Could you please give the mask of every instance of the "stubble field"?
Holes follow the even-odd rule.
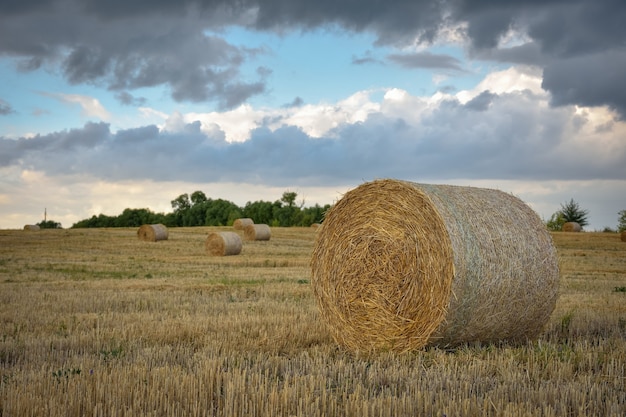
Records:
[[[169,240],[153,243],[139,241],[135,229],[83,229],[27,231],[0,229],[0,416],[482,416],[626,416],[626,244],[614,233],[554,233],[561,270],[560,300],[541,338],[523,344],[469,345],[452,350],[429,349],[406,353],[353,354],[337,347],[320,319],[310,285],[310,258],[316,231],[311,228],[273,228],[270,242],[245,242],[240,256],[208,257],[203,247],[207,232],[233,228],[170,228]]]

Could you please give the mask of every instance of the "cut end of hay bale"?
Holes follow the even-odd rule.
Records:
[[[563,232],[581,232],[582,228],[580,224],[576,222],[567,222],[563,224],[562,229]]]
[[[145,224],[140,227],[137,232],[138,238],[143,241],[155,242],[168,239],[168,231],[167,227],[161,224]]]
[[[25,225],[24,228],[24,230],[31,231],[38,231],[40,230],[40,226],[38,225]]]
[[[242,249],[242,241],[240,236],[234,232],[213,232],[209,233],[205,242],[205,247],[209,256],[228,256],[240,254]]]
[[[265,241],[270,240],[271,235],[271,231],[270,227],[266,224],[251,224],[244,227],[244,239],[251,241]]]
[[[254,224],[253,220],[250,218],[239,218],[234,221],[233,226],[235,230],[243,230],[246,226]]]
[[[407,351],[428,345],[451,346],[466,342],[526,339],[538,335],[554,309],[558,287],[558,264],[552,240],[541,219],[519,199],[500,191],[465,187],[429,185],[393,180],[380,180],[364,184],[345,194],[326,214],[323,226],[317,236],[311,260],[313,290],[321,313],[336,341],[349,349],[360,351],[382,350]]]

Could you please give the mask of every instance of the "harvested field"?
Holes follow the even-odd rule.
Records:
[[[154,245],[137,240],[137,229],[51,229],[29,234],[19,230],[0,230],[0,416],[120,416],[153,415],[188,416],[330,416],[360,415],[395,416],[617,416],[626,414],[626,292],[626,247],[617,233],[553,233],[561,274],[560,297],[544,331],[533,342],[459,345],[455,350],[433,347],[402,353],[385,352],[357,355],[338,347],[321,319],[311,289],[310,259],[317,231],[313,228],[273,228],[271,241],[247,241],[240,256],[206,257],[205,240],[210,231],[232,231],[232,227],[169,228],[169,238]]]

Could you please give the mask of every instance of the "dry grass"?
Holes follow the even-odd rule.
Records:
[[[386,352],[358,356],[338,348],[320,319],[311,289],[309,263],[316,230],[309,228],[273,228],[271,241],[249,241],[239,257],[206,257],[204,242],[209,232],[233,230],[229,228],[171,228],[168,240],[152,246],[137,240],[136,229],[43,230],[39,233],[0,231],[0,416],[346,416],[620,416],[626,414],[626,294],[615,290],[626,283],[626,249],[618,234],[584,233],[573,234],[553,233],[561,265],[561,295],[546,329],[537,341],[523,344],[464,345],[454,350],[432,348],[401,354]]]

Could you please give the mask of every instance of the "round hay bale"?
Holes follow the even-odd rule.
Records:
[[[250,218],[239,218],[234,221],[233,226],[235,230],[243,230],[246,226],[254,224],[253,220]]]
[[[24,226],[24,230],[29,231],[38,231],[40,230],[40,226],[35,224],[36,225],[26,225]]]
[[[389,179],[366,183],[348,192],[327,212],[323,227],[318,232],[311,259],[313,289],[321,314],[338,344],[356,351],[387,350],[406,351],[428,346],[454,346],[467,342],[514,341],[537,337],[550,316],[557,300],[559,277],[557,256],[550,234],[537,214],[519,199],[501,191],[469,187],[419,184]]]
[[[562,229],[563,232],[579,232],[583,229],[582,228],[580,224],[576,222],[567,222],[563,224]]]
[[[212,256],[227,256],[240,254],[242,249],[242,241],[240,235],[234,232],[212,232],[209,233],[205,242],[205,247],[208,254]]]
[[[137,235],[140,240],[154,242],[168,239],[168,231],[167,227],[162,224],[146,224],[141,226],[138,230]]]
[[[620,238],[622,242],[626,242],[626,230],[624,231],[622,231],[620,235]]]
[[[251,241],[255,240],[260,241],[265,241],[270,240],[271,234],[270,227],[266,224],[251,224],[244,227],[244,236],[245,240],[249,240]]]

